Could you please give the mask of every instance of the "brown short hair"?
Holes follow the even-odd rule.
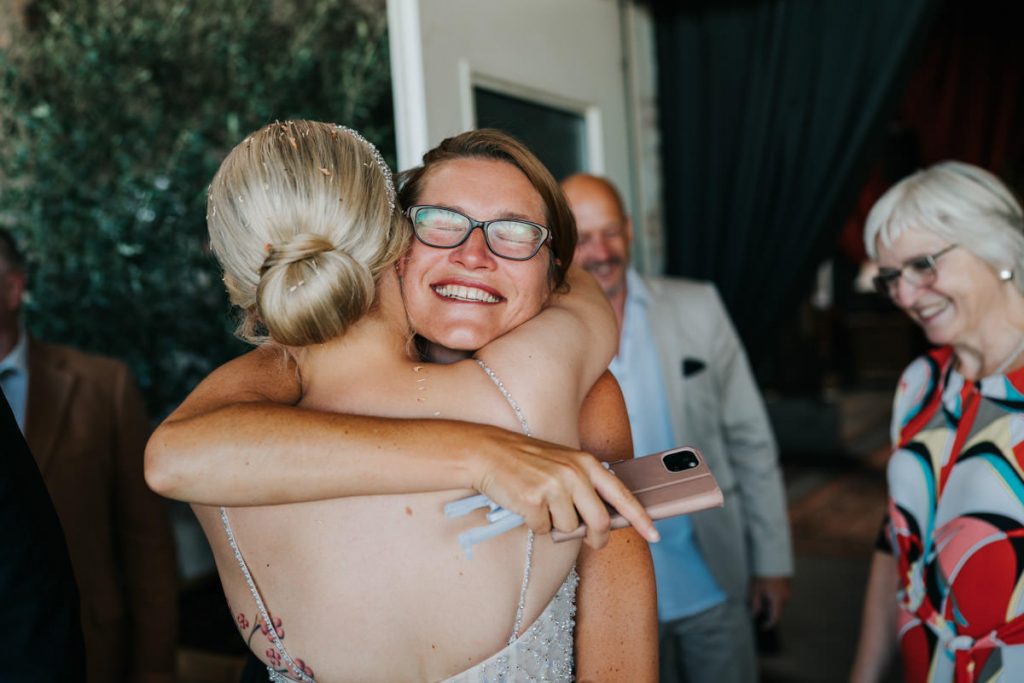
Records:
[[[447,161],[465,158],[492,159],[507,162],[521,171],[540,195],[545,206],[546,223],[551,235],[552,261],[550,271],[552,288],[560,287],[564,282],[566,273],[572,261],[577,241],[576,223],[561,188],[544,164],[521,142],[504,131],[484,128],[465,132],[446,139],[423,155],[422,165],[404,171],[399,177],[399,202],[404,207],[415,205],[418,201],[426,178],[433,168]]]

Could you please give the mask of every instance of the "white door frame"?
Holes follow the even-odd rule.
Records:
[[[587,171],[607,177],[618,186],[635,224],[634,263],[643,273],[661,272],[661,190],[657,132],[653,26],[646,8],[625,0],[387,0],[397,150],[399,170],[419,164],[423,153],[448,136],[476,127],[473,87],[478,86],[583,115],[586,125]],[[523,17],[542,17],[553,12],[572,12],[573,29],[561,31],[557,40],[543,40],[542,29],[515,32],[516,21]],[[615,81],[613,87],[588,87],[587,78],[596,73]],[[446,42],[443,38],[424,45],[432,35],[451,28],[460,39]],[[575,69],[573,78],[564,75],[566,69],[533,67],[530,59]],[[486,30],[482,28],[481,13],[489,19]],[[472,65],[463,53],[474,54]]]

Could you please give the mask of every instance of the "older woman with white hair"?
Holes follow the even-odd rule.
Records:
[[[902,374],[895,399],[892,424],[894,452],[888,464],[889,507],[870,572],[859,645],[851,681],[880,681],[896,641],[900,644],[905,680],[915,683],[1024,681],[1024,467],[1024,221],[1020,204],[1000,179],[977,167],[948,160],[912,175],[895,185],[876,203],[868,217],[864,237],[868,252],[879,267],[875,286],[919,325],[936,348],[912,363]]]

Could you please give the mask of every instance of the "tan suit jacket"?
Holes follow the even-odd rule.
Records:
[[[174,673],[177,632],[177,591],[174,543],[163,501],[146,487],[143,476],[143,453],[149,430],[142,401],[129,370],[121,362],[30,339],[28,352],[29,378],[25,433],[63,527],[80,593],[89,683],[129,680],[166,680]]]
[[[700,447],[724,494],[724,507],[691,515],[698,546],[715,580],[734,599],[746,601],[750,578],[788,576],[794,571],[786,503],[775,441],[764,405],[742,345],[713,284],[684,279],[642,278],[651,295],[648,315],[663,371],[674,435],[679,442]]]

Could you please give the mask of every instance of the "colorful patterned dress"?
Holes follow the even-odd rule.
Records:
[[[952,350],[944,347],[916,360],[903,373],[894,403],[893,438],[896,448],[888,465],[889,505],[884,544],[895,554],[899,570],[899,639],[906,681],[910,683],[1024,682],[1024,470],[1024,369],[969,382],[955,370]]]

